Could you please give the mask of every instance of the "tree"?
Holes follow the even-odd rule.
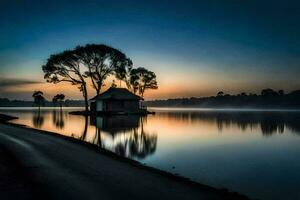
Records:
[[[58,54],[52,55],[51,55],[46,64],[42,66],[42,67],[44,74],[44,78],[49,82],[56,84],[62,82],[68,82],[72,84],[73,85],[77,85],[80,90],[81,91],[85,101],[85,110],[87,111],[89,110],[88,105],[88,98],[87,87],[85,79],[86,78],[85,71],[81,68],[85,68],[82,64],[82,60],[76,55],[74,50],[72,51],[68,50]]]
[[[282,96],[285,94],[284,91],[285,90],[279,90],[278,93],[281,97]]]
[[[278,95],[278,93],[272,89],[268,88],[266,89],[264,89],[261,91],[261,95],[264,96],[274,96]]]
[[[120,82],[120,88],[121,86],[121,82],[124,81],[126,85],[127,88],[130,89],[131,89],[130,79],[130,75],[132,68],[133,70],[132,66],[132,62],[130,60],[130,63],[127,63],[129,64],[124,66],[126,67],[116,68],[115,72],[115,76]]]
[[[38,105],[39,110],[40,112],[40,108],[41,104],[44,104],[45,100],[45,98],[43,96],[43,92],[41,91],[34,91],[32,97],[34,98],[34,102],[37,106]]]
[[[224,92],[223,91],[219,91],[217,94],[218,98],[219,97],[224,95]]]
[[[89,44],[85,46],[78,46],[75,51],[76,57],[77,55],[86,67],[89,70],[85,73],[91,80],[93,88],[96,90],[97,95],[99,94],[106,78],[111,75],[115,75],[117,79],[122,80],[126,82],[127,81],[126,77],[127,73],[132,67],[132,61],[128,58],[127,58],[125,54],[118,50],[103,44],[98,45],[94,44]]]
[[[65,95],[63,94],[58,94],[54,96],[52,100],[53,100],[53,102],[57,103],[58,102],[60,106],[60,109],[62,109],[62,104],[65,98]]]
[[[130,84],[133,91],[135,93],[139,92],[139,93],[143,98],[145,90],[150,89],[158,89],[157,80],[156,82],[156,77],[155,73],[146,69],[142,67],[138,67],[140,68],[133,69],[131,70],[130,75]]]

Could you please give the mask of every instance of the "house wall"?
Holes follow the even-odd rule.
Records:
[[[137,100],[106,100],[108,101],[104,101],[104,103],[103,110],[108,111],[138,111],[139,109],[139,101]]]
[[[103,111],[103,101],[101,100],[97,100],[96,103],[96,111]]]
[[[126,108],[133,111],[138,111],[140,106],[139,105],[139,101],[137,100],[133,100],[135,101],[125,101],[124,105],[125,107]]]

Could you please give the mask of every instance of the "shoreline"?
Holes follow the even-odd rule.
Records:
[[[249,199],[248,197],[240,193],[231,191],[225,188],[217,188],[207,185],[196,182],[188,178],[175,174],[146,165],[140,162],[124,157],[122,157],[112,152],[94,145],[85,141],[79,140],[78,139],[63,135],[57,133],[38,129],[26,126],[27,125],[17,124],[7,121],[1,121],[0,119],[0,124],[8,125],[8,126],[20,128],[30,131],[36,134],[47,135],[53,137],[60,138],[67,142],[81,146],[88,149],[105,156],[109,158],[117,161],[121,163],[128,164],[133,167],[139,169],[146,171],[148,173],[152,173],[163,176],[172,181],[178,182],[193,188],[210,192],[214,193],[222,197],[222,199]]]

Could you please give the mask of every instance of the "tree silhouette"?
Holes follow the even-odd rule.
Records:
[[[284,90],[279,90],[278,93],[279,95],[283,96],[284,94]]]
[[[219,95],[219,97],[224,95],[224,92],[223,91],[219,91],[217,94],[218,97]]]
[[[240,94],[234,95],[224,94],[220,91],[216,96],[204,97],[178,98],[174,99],[162,100],[157,100],[144,102],[144,105],[149,106],[178,106],[199,107],[203,107],[210,108],[215,107],[248,108],[260,108],[264,109],[268,108],[269,109],[274,108],[279,109],[281,108],[298,109],[300,108],[300,90],[295,90],[285,94],[283,90],[278,90],[278,92],[272,89],[268,88],[262,90],[261,95],[256,94],[252,93],[247,94],[243,92]]]
[[[133,69],[131,70],[130,75],[130,84],[134,93],[139,92],[139,94],[143,97],[146,89],[158,89],[157,80],[156,82],[156,77],[155,73],[146,69],[142,67],[138,67],[140,68]]]
[[[55,104],[56,103],[58,102],[60,106],[60,109],[62,109],[62,105],[65,98],[65,95],[63,94],[58,94],[54,96],[52,100]]]
[[[40,108],[41,104],[44,104],[45,100],[45,98],[43,96],[43,92],[41,91],[34,91],[32,97],[34,98],[34,102],[37,106],[38,105],[39,110],[40,112]]]
[[[132,62],[131,61],[130,65],[126,65],[126,67],[118,68],[115,69],[115,76],[120,82],[120,88],[121,86],[121,82],[124,81],[126,85],[127,88],[130,89],[131,89],[130,80],[130,75],[132,68],[133,70],[132,66]]]
[[[85,67],[82,65],[82,61],[75,53],[75,51],[69,51],[69,50],[58,54],[52,55],[51,55],[46,64],[42,66],[43,71],[44,73],[44,77],[47,81],[48,82],[54,83],[54,84],[62,82],[68,82],[72,84],[73,85],[77,85],[80,90],[81,91],[84,98],[85,104],[85,110],[87,111],[89,110],[88,105],[88,96],[86,82],[85,80],[86,76],[82,68]]]
[[[278,95],[278,93],[272,89],[268,88],[266,89],[264,89],[261,91],[261,95],[264,96],[274,96]]]
[[[84,73],[91,79],[93,88],[96,90],[97,95],[99,94],[106,78],[111,75],[115,75],[117,79],[127,81],[126,77],[127,71],[131,69],[132,65],[132,61],[128,58],[127,58],[125,54],[118,50],[103,44],[98,45],[94,44],[89,44],[85,46],[78,46],[75,51],[75,53],[80,59],[87,68],[89,70]]]

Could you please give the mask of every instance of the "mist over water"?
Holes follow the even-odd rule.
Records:
[[[128,157],[158,168],[190,178],[201,183],[242,193],[254,198],[265,199],[286,199],[287,194],[292,200],[300,198],[299,186],[300,182],[300,112],[296,111],[268,110],[209,109],[165,109],[150,108],[157,113],[146,117],[134,116],[86,117],[67,114],[73,110],[78,110],[78,108],[66,108],[61,111],[57,108],[43,108],[40,112],[33,108],[0,108],[1,113],[19,117],[14,123],[22,124],[39,129],[55,132],[89,142],[123,156]]]

